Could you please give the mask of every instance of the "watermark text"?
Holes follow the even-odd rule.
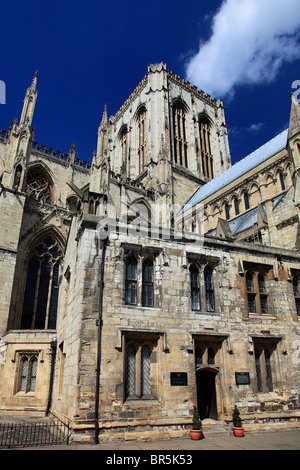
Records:
[[[6,86],[4,81],[0,80],[0,104],[6,104]]]

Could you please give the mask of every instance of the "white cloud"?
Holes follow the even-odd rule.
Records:
[[[249,133],[258,134],[260,131],[265,125],[265,123],[261,122],[257,122],[259,123],[254,123],[252,124],[246,129]]]
[[[264,128],[266,124],[262,122],[257,122],[259,123],[253,123],[247,126],[237,127],[238,126],[233,126],[229,129],[229,133],[231,137],[236,137],[240,135],[242,135],[246,132],[250,133],[251,134],[259,134],[260,131]]]
[[[187,79],[198,87],[216,97],[232,98],[236,86],[243,84],[251,84],[268,83],[275,79],[280,68],[285,61],[292,61],[300,58],[300,15],[299,0],[225,0],[213,19],[211,38],[206,43],[200,42],[199,51],[189,61],[186,68]]]

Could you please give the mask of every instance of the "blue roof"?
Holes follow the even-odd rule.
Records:
[[[281,150],[285,148],[287,142],[288,128],[241,160],[232,166],[224,172],[197,190],[184,206],[182,210],[183,211],[192,206],[202,201],[222,188],[223,188],[228,184],[244,174],[259,164],[263,162]]]
[[[233,235],[234,235],[244,230],[253,226],[253,224],[257,223],[257,216],[258,208],[256,207],[251,210],[229,221],[228,222],[229,227]],[[216,229],[214,229],[207,232],[207,235],[214,236],[216,236]]]
[[[233,235],[237,235],[236,234],[253,226],[258,220],[257,216],[258,212],[258,207],[254,207],[254,208],[228,221],[229,227]],[[286,192],[283,193],[273,198],[273,209],[281,200],[285,196]],[[216,236],[216,228],[208,231],[205,235]],[[265,211],[265,205],[263,202],[262,206]]]

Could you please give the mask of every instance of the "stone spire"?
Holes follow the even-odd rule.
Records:
[[[107,155],[108,145],[108,131],[107,110],[107,106],[105,103],[105,105],[101,122],[98,131],[98,140],[97,147],[96,160],[98,164],[99,164],[102,159]]]
[[[71,164],[74,164],[76,152],[75,142],[74,139],[70,148],[69,155],[69,160]]]
[[[25,126],[23,125],[30,127],[32,122],[35,105],[37,98],[37,88],[36,90],[38,72],[36,71],[33,78],[32,82],[29,88],[27,89],[25,97],[20,121],[20,126]]]
[[[105,104],[103,113],[102,120],[100,124],[100,128],[102,127],[106,127],[107,125],[107,105]]]

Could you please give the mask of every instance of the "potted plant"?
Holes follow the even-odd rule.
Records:
[[[242,425],[242,421],[240,415],[240,413],[236,405],[235,406],[232,413],[233,423],[233,432],[236,437],[243,437],[244,435],[244,429]]]
[[[192,429],[190,429],[190,435],[192,440],[198,440],[203,437],[202,428],[202,423],[196,406],[194,406],[193,413],[193,420]]]

